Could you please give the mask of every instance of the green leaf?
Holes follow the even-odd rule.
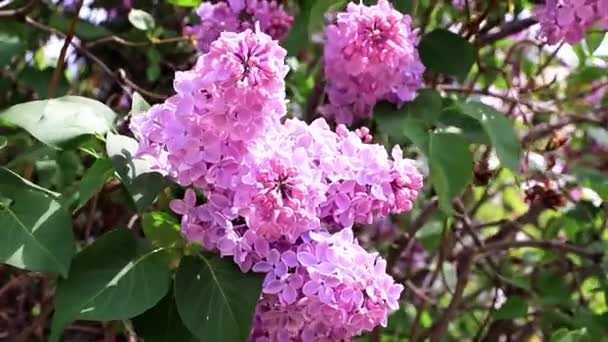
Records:
[[[0,120],[23,128],[40,141],[48,145],[55,145],[86,134],[105,134],[111,127],[116,115],[112,110],[102,103],[92,99],[76,96],[66,96],[54,99],[34,101],[18,104],[0,112]]]
[[[518,318],[522,318],[527,316],[528,308],[527,302],[524,298],[517,296],[511,296],[494,314],[494,319],[501,320],[510,320]]]
[[[155,20],[150,14],[143,10],[137,9],[131,9],[128,15],[128,19],[131,24],[136,28],[143,31],[149,31],[155,28],[156,25]]]
[[[69,278],[60,280],[57,286],[55,302],[55,307],[50,340],[57,342],[63,328],[75,319],[104,321],[111,320],[125,320],[136,316],[155,306],[170,289],[171,273],[166,262],[166,250],[162,248],[152,249],[141,241],[136,239],[131,231],[124,229],[118,229],[107,233],[75,256]]]
[[[79,196],[77,206],[79,208],[86,204],[93,195],[102,189],[107,180],[113,175],[113,163],[108,159],[101,158],[96,160],[92,166],[85,173],[79,185]]]
[[[422,37],[419,47],[420,55],[424,65],[429,69],[437,73],[441,73],[464,79],[474,63],[476,52],[472,44],[463,38],[451,32],[444,29],[437,29]]]
[[[407,14],[412,13],[414,0],[396,0],[395,2],[394,0],[394,8],[405,14]]]
[[[155,201],[158,195],[167,184],[164,178],[161,174],[152,171],[152,166],[150,162],[142,159],[134,158],[138,145],[136,140],[126,136],[108,133],[106,145],[107,153],[111,159],[114,167],[131,197],[134,206],[137,211],[141,213]]]
[[[176,275],[174,291],[178,311],[185,325],[198,337],[207,341],[214,341],[237,342],[246,341],[251,331],[251,326],[255,307],[261,292],[262,279],[256,274],[243,274],[232,261],[214,256],[201,255],[197,257],[190,256],[183,259]]]
[[[376,106],[374,115],[374,119],[380,131],[386,134],[396,142],[403,143],[405,138],[410,140],[424,153],[428,155],[428,140],[429,134],[425,123],[420,119],[410,117],[402,110],[395,109],[395,107],[386,103],[383,103]]]
[[[501,162],[515,174],[519,174],[520,161],[522,154],[522,148],[519,139],[511,121],[502,114],[491,107],[482,103],[476,102],[458,104],[463,113],[472,117],[478,120],[490,138],[496,150],[497,155]]]
[[[310,7],[314,1],[306,1],[299,9],[299,13],[298,13],[287,37],[281,44],[287,51],[289,56],[297,56],[300,51],[309,45],[310,39],[308,32],[308,28],[311,8]]]
[[[132,100],[131,107],[129,114],[134,115],[140,114],[147,111],[151,106],[150,105],[138,92],[134,92],[132,96]]]
[[[180,232],[180,224],[175,218],[167,213],[161,212],[153,212],[144,214],[142,222],[143,229],[146,236],[155,246],[164,247],[168,247],[183,246],[184,242]]]
[[[442,99],[438,92],[432,89],[421,89],[419,92],[417,97],[411,102],[404,104],[403,108],[409,117],[420,119],[427,123],[430,126],[435,125],[437,120],[441,114],[442,108]]]
[[[322,32],[325,26],[325,15],[329,12],[335,12],[341,10],[345,5],[347,1],[345,0],[318,0],[310,1],[314,2],[310,11],[308,25],[308,35],[311,36],[318,33]]]
[[[433,133],[430,138],[430,161],[431,181],[439,197],[440,208],[447,213],[452,213],[452,200],[459,195],[472,180],[473,172],[473,156],[469,149],[469,145],[463,137],[457,134],[449,133]]]
[[[0,169],[0,261],[20,268],[38,272],[52,272],[67,276],[74,250],[74,240],[72,230],[71,217],[55,198],[49,195],[48,191],[42,191],[38,186],[29,186],[28,182],[6,169]]]
[[[596,50],[597,50],[604,40],[606,36],[606,32],[596,31],[589,31],[586,35],[585,40],[586,46],[587,44],[588,53],[589,55],[593,55]]]
[[[7,168],[2,167],[0,170],[0,186],[6,186],[10,185],[15,186],[26,186],[35,190],[42,192],[50,197],[55,200],[58,200],[61,194],[47,189],[39,186],[23,178],[16,173]]]
[[[606,174],[590,168],[579,167],[575,169],[575,173],[577,177],[581,184],[591,189],[597,193],[603,201],[608,201],[608,176]]]
[[[158,50],[154,48],[149,48],[146,53],[147,59],[146,78],[151,82],[156,81],[159,77],[161,72],[160,67],[161,56]]]
[[[158,304],[141,315],[134,318],[133,322],[138,335],[144,338],[145,342],[193,342],[198,341],[190,332],[186,327],[179,316],[172,291],[171,290]]]
[[[199,6],[202,0],[168,0],[169,3],[175,6],[182,7],[186,7],[188,8],[195,7]]]
[[[9,35],[4,32],[0,32],[0,66],[4,67],[9,65],[14,56],[24,53],[26,49],[25,45],[18,36],[14,35]]]

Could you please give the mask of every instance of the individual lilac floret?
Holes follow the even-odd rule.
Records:
[[[411,28],[411,18],[392,8],[387,0],[379,0],[377,5],[372,6],[350,3],[346,12],[338,14],[335,23],[327,27],[324,55],[324,63],[329,105],[323,108],[324,114],[333,118],[340,123],[350,124],[357,119],[369,117],[376,102],[384,99],[399,104],[414,99],[421,84],[424,67],[420,60],[417,48],[419,37]]]
[[[196,39],[197,47],[201,52],[207,52],[212,42],[216,40],[222,32],[240,32],[246,29],[252,29],[256,22],[259,23],[261,30],[269,35],[274,39],[279,41],[285,38],[293,23],[293,17],[286,12],[283,6],[272,0],[233,0],[229,1],[221,1],[214,4],[207,2],[202,3],[197,9],[196,14],[201,18],[201,24],[190,26],[186,26],[184,30],[185,35],[192,36]]]
[[[337,341],[348,340],[379,325],[386,326],[388,314],[398,308],[398,301],[404,286],[395,283],[391,276],[386,273],[386,262],[375,253],[368,253],[354,240],[352,230],[346,229],[333,235],[325,233],[312,233],[304,237],[300,244],[281,253],[276,250],[269,251],[272,262],[264,261],[257,263],[252,269],[267,272],[262,298],[257,307],[253,330],[250,341],[260,342],[271,341]]]
[[[584,38],[586,31],[590,30],[597,24],[604,29],[608,28],[608,0],[546,0],[544,4],[537,7],[534,14],[536,18],[541,24],[541,33],[546,39],[549,44],[555,44],[563,40],[568,43],[575,44]]]

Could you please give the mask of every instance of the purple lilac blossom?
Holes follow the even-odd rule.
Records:
[[[202,3],[196,10],[196,14],[200,17],[201,23],[197,25],[186,26],[184,30],[184,35],[195,37],[197,48],[202,52],[208,52],[211,43],[219,37],[221,32],[240,32],[246,29],[252,29],[257,21],[262,31],[270,35],[274,40],[283,40],[287,35],[293,23],[293,17],[288,14],[282,5],[272,0],[232,0],[218,2],[214,4],[207,2]]]
[[[608,29],[608,0],[546,0],[544,4],[537,7],[534,14],[541,26],[541,35],[546,39],[549,44],[555,44],[564,41],[571,44],[575,44],[584,38],[586,32],[596,26],[602,29]]]
[[[257,26],[255,31],[248,29],[240,33],[223,32],[191,70],[177,73],[174,84],[177,94],[143,114],[132,118],[131,128],[139,142],[139,156],[152,160],[159,171],[173,178],[183,186],[196,188],[204,193],[207,201],[199,205],[192,189],[187,190],[184,199],[171,201],[171,209],[181,217],[182,232],[188,240],[199,243],[207,250],[231,257],[244,273],[251,271],[265,274],[261,299],[258,305],[251,341],[288,340],[299,336],[304,341],[333,341],[350,338],[386,322],[388,314],[397,308],[402,288],[386,272],[386,262],[376,254],[366,252],[353,237],[351,226],[355,223],[372,223],[376,218],[410,210],[422,186],[422,177],[411,160],[404,158],[398,145],[393,150],[390,158],[384,147],[371,143],[372,137],[364,127],[353,133],[340,124],[334,132],[322,118],[309,125],[297,119],[280,120],[286,113],[285,84],[284,79],[288,70],[284,60],[287,52]]]
[[[374,106],[379,100],[387,100],[400,105],[415,98],[422,83],[422,76],[425,69],[421,62],[417,49],[419,36],[411,27],[411,18],[394,9],[386,0],[379,0],[377,5],[367,6],[362,4],[349,3],[346,12],[339,13],[334,23],[326,28],[326,41],[324,53],[324,66],[329,104],[321,109],[324,115],[334,118],[337,122],[350,125],[357,119],[370,117]]]

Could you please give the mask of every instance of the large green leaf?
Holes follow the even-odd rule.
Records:
[[[117,229],[106,234],[78,254],[74,259],[69,278],[60,280],[57,286],[55,305],[55,313],[52,325],[51,341],[57,341],[63,328],[73,320],[77,319],[106,321],[107,320],[123,320],[137,316],[157,304],[170,289],[171,273],[167,263],[166,248],[152,249],[142,241],[136,239],[131,232],[125,229]]]
[[[114,166],[123,183],[132,199],[135,208],[138,212],[142,212],[153,203],[166,184],[164,177],[157,172],[153,172],[151,162],[134,157],[137,151],[138,145],[137,141],[130,137],[108,133],[106,147],[108,155],[111,159]]]
[[[95,193],[102,189],[107,180],[113,175],[113,167],[112,163],[109,159],[101,158],[96,160],[92,166],[86,171],[79,185],[79,194],[77,206],[79,208],[88,202],[89,199],[93,197]]]
[[[20,268],[38,272],[54,272],[66,276],[70,267],[70,263],[74,252],[74,243],[72,229],[71,217],[55,198],[45,191],[36,186],[30,186],[28,181],[5,169],[0,169],[0,261]]]
[[[116,115],[112,110],[102,103],[89,98],[74,96],[66,96],[54,99],[33,101],[19,104],[0,112],[0,120],[23,128],[39,140],[48,145],[55,145],[86,134],[105,134],[111,127]]]
[[[445,29],[437,29],[422,37],[419,47],[420,55],[424,65],[429,69],[437,73],[441,73],[457,77],[462,79],[465,78],[475,61],[475,48],[465,39]]]
[[[462,192],[472,179],[473,173],[473,157],[468,144],[464,138],[460,135],[452,133],[433,133],[430,138],[430,162],[431,180],[433,185],[439,196],[439,203],[442,210],[448,213],[452,213],[452,200]]]
[[[423,152],[428,155],[428,129],[434,125],[442,110],[442,101],[440,96],[435,90],[425,89],[420,91],[416,99],[411,102],[405,104],[400,108],[384,102],[377,105],[375,109],[374,118],[381,132],[386,134],[398,143],[403,143],[403,138],[406,137],[411,141]]]
[[[522,148],[519,139],[511,121],[502,114],[491,107],[482,103],[476,102],[458,104],[463,113],[472,117],[479,121],[482,126],[489,137],[496,150],[497,155],[501,162],[505,166],[515,173],[519,173],[520,161],[522,154]]]
[[[133,319],[136,330],[140,336],[144,338],[145,342],[194,342],[198,340],[186,327],[179,316],[172,291],[170,291],[158,304],[141,315]]]
[[[198,337],[205,341],[239,342],[246,341],[249,335],[255,307],[260,295],[262,280],[258,275],[241,273],[237,266],[229,260],[213,256],[200,255],[198,258],[193,256],[184,258],[176,275],[174,292],[179,314],[186,326]]]
[[[421,119],[413,118],[402,110],[396,110],[393,106],[386,104],[381,104],[376,107],[374,117],[379,130],[390,137],[394,142],[403,143],[405,138],[409,139],[417,147],[424,153],[428,155],[428,138],[429,134],[425,123]]]

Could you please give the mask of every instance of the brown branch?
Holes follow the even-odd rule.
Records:
[[[480,46],[494,43],[494,42],[525,30],[530,27],[536,24],[538,22],[533,18],[527,18],[520,20],[514,21],[507,23],[500,28],[497,32],[484,35],[480,36],[477,40],[477,44]]]
[[[0,18],[5,17],[18,17],[26,14],[33,10],[36,6],[40,3],[39,0],[31,0],[21,7],[15,8],[14,9],[0,10]]]
[[[77,5],[73,18],[71,22],[67,33],[64,39],[64,43],[60,51],[59,57],[57,63],[57,65],[52,76],[51,80],[49,84],[48,95],[50,99],[56,96],[58,86],[60,78],[62,74],[65,64],[65,59],[68,47],[69,47],[74,36],[76,26],[79,20],[79,13],[83,5],[84,0],[80,0]]]
[[[120,69],[116,72],[112,70],[100,59],[91,52],[85,47],[72,41],[71,43],[77,50],[94,63],[98,65],[104,72],[118,83],[126,94],[130,96],[131,91],[129,87],[134,89],[146,96],[150,98],[164,100],[169,96],[149,91],[137,85],[126,76],[126,72],[124,70]],[[30,17],[26,17],[24,22],[34,27],[44,31],[53,33],[65,38],[66,34],[53,28],[38,22]]]
[[[468,249],[465,249],[459,254],[457,270],[458,270],[457,281],[453,296],[448,306],[444,311],[442,315],[438,318],[429,331],[431,342],[438,342],[442,341],[450,322],[456,314],[457,310],[460,305],[463,298],[464,291],[468,283],[474,260],[474,255],[472,251]]]
[[[102,44],[112,42],[131,47],[143,47],[147,46],[167,44],[180,42],[184,41],[188,41],[192,38],[188,37],[181,36],[162,39],[151,39],[147,41],[139,41],[141,42],[130,41],[116,35],[112,35],[97,39],[86,44],[86,47],[89,48]]]
[[[588,116],[574,115],[570,115],[560,119],[556,122],[552,123],[547,123],[541,124],[536,126],[532,129],[523,137],[522,142],[524,146],[527,146],[534,142],[547,136],[554,132],[554,131],[562,128],[568,125],[573,124],[585,122],[595,124],[601,126],[605,124],[601,120]]]

